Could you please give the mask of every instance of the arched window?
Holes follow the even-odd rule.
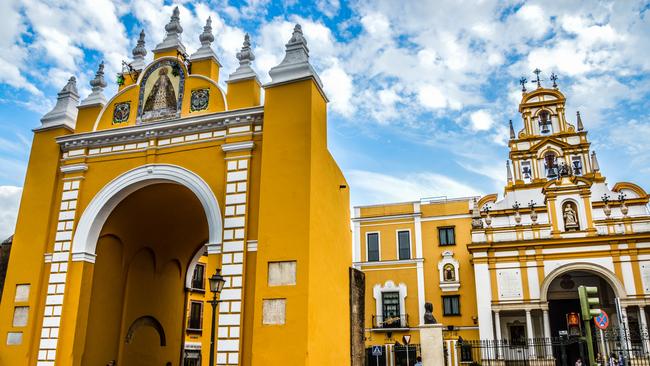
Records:
[[[551,132],[552,125],[551,122],[550,113],[547,111],[541,111],[538,116],[539,120],[539,124],[540,132],[543,134],[547,134]]]
[[[451,282],[456,281],[455,270],[454,266],[451,264],[446,264],[443,268],[443,277],[445,282]]]
[[[555,153],[553,152],[547,152],[544,156],[544,161],[546,172],[547,179],[548,178],[557,178],[558,174],[557,157]]]

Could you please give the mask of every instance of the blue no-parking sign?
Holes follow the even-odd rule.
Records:
[[[599,316],[594,317],[594,322],[596,326],[600,329],[605,330],[609,325],[610,320],[606,312],[602,310]]]

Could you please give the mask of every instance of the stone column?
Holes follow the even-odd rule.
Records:
[[[627,350],[631,350],[630,334],[629,323],[628,325],[627,309],[621,305],[621,309],[623,322],[625,342],[625,346]]]
[[[647,320],[644,306],[639,306],[640,331],[640,333],[643,345],[643,348],[645,352],[649,352],[650,350],[650,341],[648,335]]]
[[[526,318],[526,329],[529,346],[529,352],[530,358],[536,358],[534,344],[533,346],[534,331],[532,323],[531,310],[526,308],[525,312]]]
[[[443,344],[443,336],[442,332],[443,328],[443,324],[428,324],[420,326],[420,341],[422,362],[423,366],[444,366],[445,362]]]
[[[501,328],[500,319],[500,315],[499,311],[494,311],[494,322],[496,337],[496,341],[497,359],[501,359],[502,357],[502,352],[501,348],[502,342]]]
[[[543,314],[544,336],[544,341],[546,344],[546,355],[547,359],[552,357],[552,353],[551,338],[552,337],[551,332],[550,324],[549,313],[548,309],[544,309],[542,310]]]

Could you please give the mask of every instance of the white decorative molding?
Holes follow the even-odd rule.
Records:
[[[60,171],[63,173],[65,173],[84,172],[88,170],[88,166],[85,164],[76,164],[72,165],[67,165],[61,166]]]
[[[460,286],[459,269],[459,262],[453,258],[453,252],[448,250],[442,253],[442,260],[439,261],[438,265],[439,273],[440,287],[443,292],[458,291]],[[448,265],[453,266],[453,280],[445,280],[445,266]]]
[[[91,263],[95,263],[96,259],[96,254],[92,253],[82,252],[80,253],[72,253],[72,261],[81,261]]]
[[[185,186],[193,192],[201,203],[205,211],[209,232],[209,243],[221,244],[222,226],[222,220],[219,205],[211,189],[200,176],[182,167],[164,164],[152,164],[138,167],[119,176],[102,188],[95,196],[84,211],[79,221],[72,243],[72,253],[95,253],[98,236],[106,220],[115,207],[125,198],[136,190],[149,185],[164,182],[172,182]]]
[[[224,144],[221,146],[223,151],[226,152],[247,151],[249,151],[253,149],[255,145],[253,141],[246,141],[244,142],[239,142]]]
[[[100,147],[129,142],[147,142],[153,138],[178,136],[186,134],[195,134],[208,131],[224,129],[228,127],[250,124],[261,124],[263,119],[263,107],[254,107],[254,108],[181,118],[167,121],[129,126],[117,129],[111,129],[63,136],[56,139],[62,150],[66,151],[86,147]]]
[[[413,264],[422,263],[424,259],[420,258],[414,258],[416,259],[402,260],[395,260],[377,261],[373,261],[367,262],[369,261],[361,262],[354,262],[353,264],[366,267],[377,266],[393,265],[406,264]]]
[[[373,288],[373,298],[375,299],[376,307],[376,312],[375,314],[377,317],[381,317],[382,311],[382,292],[399,292],[400,313],[399,315],[403,328],[406,324],[406,320],[402,318],[403,314],[406,314],[405,299],[407,296],[407,286],[403,283],[399,283],[397,286],[392,280],[387,280],[384,285],[376,284]],[[373,323],[373,328],[375,325]]]
[[[251,240],[247,241],[247,251],[251,251],[256,252],[258,249],[258,241],[256,240]]]

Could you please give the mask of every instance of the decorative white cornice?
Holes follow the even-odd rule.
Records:
[[[256,252],[258,249],[258,241],[256,240],[251,240],[247,241],[247,250],[252,252]]]
[[[220,243],[209,243],[205,245],[207,252],[208,255],[213,254],[221,254],[222,250],[222,244]]]
[[[264,107],[252,108],[190,117],[132,126],[116,129],[103,130],[64,136],[55,139],[64,151],[86,147],[99,147],[112,145],[118,143],[147,141],[157,137],[171,137],[185,134],[224,129],[228,127],[253,123],[262,123]]]
[[[63,173],[67,173],[84,172],[88,170],[88,166],[85,164],[76,164],[72,165],[67,165],[61,166],[60,171]]]
[[[224,144],[222,146],[222,150],[225,152],[248,151],[253,150],[254,146],[254,142],[252,141],[246,141],[244,142],[239,142]]]
[[[79,261],[91,263],[95,263],[96,259],[96,255],[92,253],[84,252],[80,252],[76,253],[72,253],[72,261]]]

